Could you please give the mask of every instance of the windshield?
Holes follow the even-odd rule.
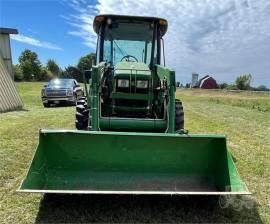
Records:
[[[73,80],[71,79],[55,79],[51,80],[48,84],[49,87],[72,87],[73,83]]]
[[[103,56],[103,61],[114,65],[121,61],[135,61],[150,64],[151,60],[151,56],[153,36],[154,31],[153,24],[149,22],[135,21],[131,23],[126,22],[114,22],[113,24],[105,26]]]

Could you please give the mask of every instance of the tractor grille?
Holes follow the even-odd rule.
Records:
[[[135,90],[135,86],[133,86],[130,88],[131,87],[125,88],[117,88],[116,92],[117,90],[117,92],[128,93],[136,93],[147,94],[149,91],[148,87],[147,89],[143,89],[137,88]]]
[[[148,105],[148,101],[142,100],[128,100],[122,99],[118,99],[116,100],[115,101],[116,105],[123,105],[127,107],[147,107]]]
[[[131,100],[117,99],[119,100],[115,100],[115,107],[116,105],[115,111],[119,117],[139,118],[145,118],[148,113],[148,108],[147,110],[148,104],[148,102],[144,100]],[[124,106],[126,109],[124,110],[122,110],[121,106]],[[128,108],[130,109],[127,110],[127,107]]]
[[[49,97],[65,97],[66,95],[66,90],[46,90],[46,95]]]

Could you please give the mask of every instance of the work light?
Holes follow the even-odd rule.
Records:
[[[125,79],[118,79],[118,87],[123,88],[128,88],[129,86],[129,80]]]
[[[146,80],[137,80],[136,87],[139,88],[145,89],[148,88],[148,81]]]

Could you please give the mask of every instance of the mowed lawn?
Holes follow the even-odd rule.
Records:
[[[74,121],[75,107],[61,107],[43,108],[40,98],[40,91],[43,83],[18,83],[17,87],[24,102],[24,110],[0,114],[0,223],[55,223],[66,222],[70,223],[87,222],[133,223],[138,222],[158,223],[171,222],[204,222],[220,223],[229,222],[270,223],[270,96],[266,93],[238,92],[195,90],[177,90],[177,97],[182,99],[185,111],[185,120],[186,128],[192,133],[223,133],[227,135],[229,147],[232,153],[240,175],[253,195],[234,198],[230,201],[226,198],[227,206],[220,206],[221,198],[217,197],[197,196],[135,196],[47,195],[15,193],[25,175],[38,142],[38,132],[40,128],[56,129],[61,128],[74,128]]]

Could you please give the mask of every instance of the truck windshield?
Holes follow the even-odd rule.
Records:
[[[73,81],[72,79],[54,79],[52,80],[48,83],[49,88],[50,87],[72,87]]]
[[[145,63],[149,65],[151,62],[151,56],[154,27],[153,23],[147,22],[137,21],[139,22],[133,21],[134,22],[119,21],[105,26],[104,35],[103,62],[104,61],[113,65],[114,65],[121,61],[135,61]],[[153,56],[156,57],[156,55]]]

